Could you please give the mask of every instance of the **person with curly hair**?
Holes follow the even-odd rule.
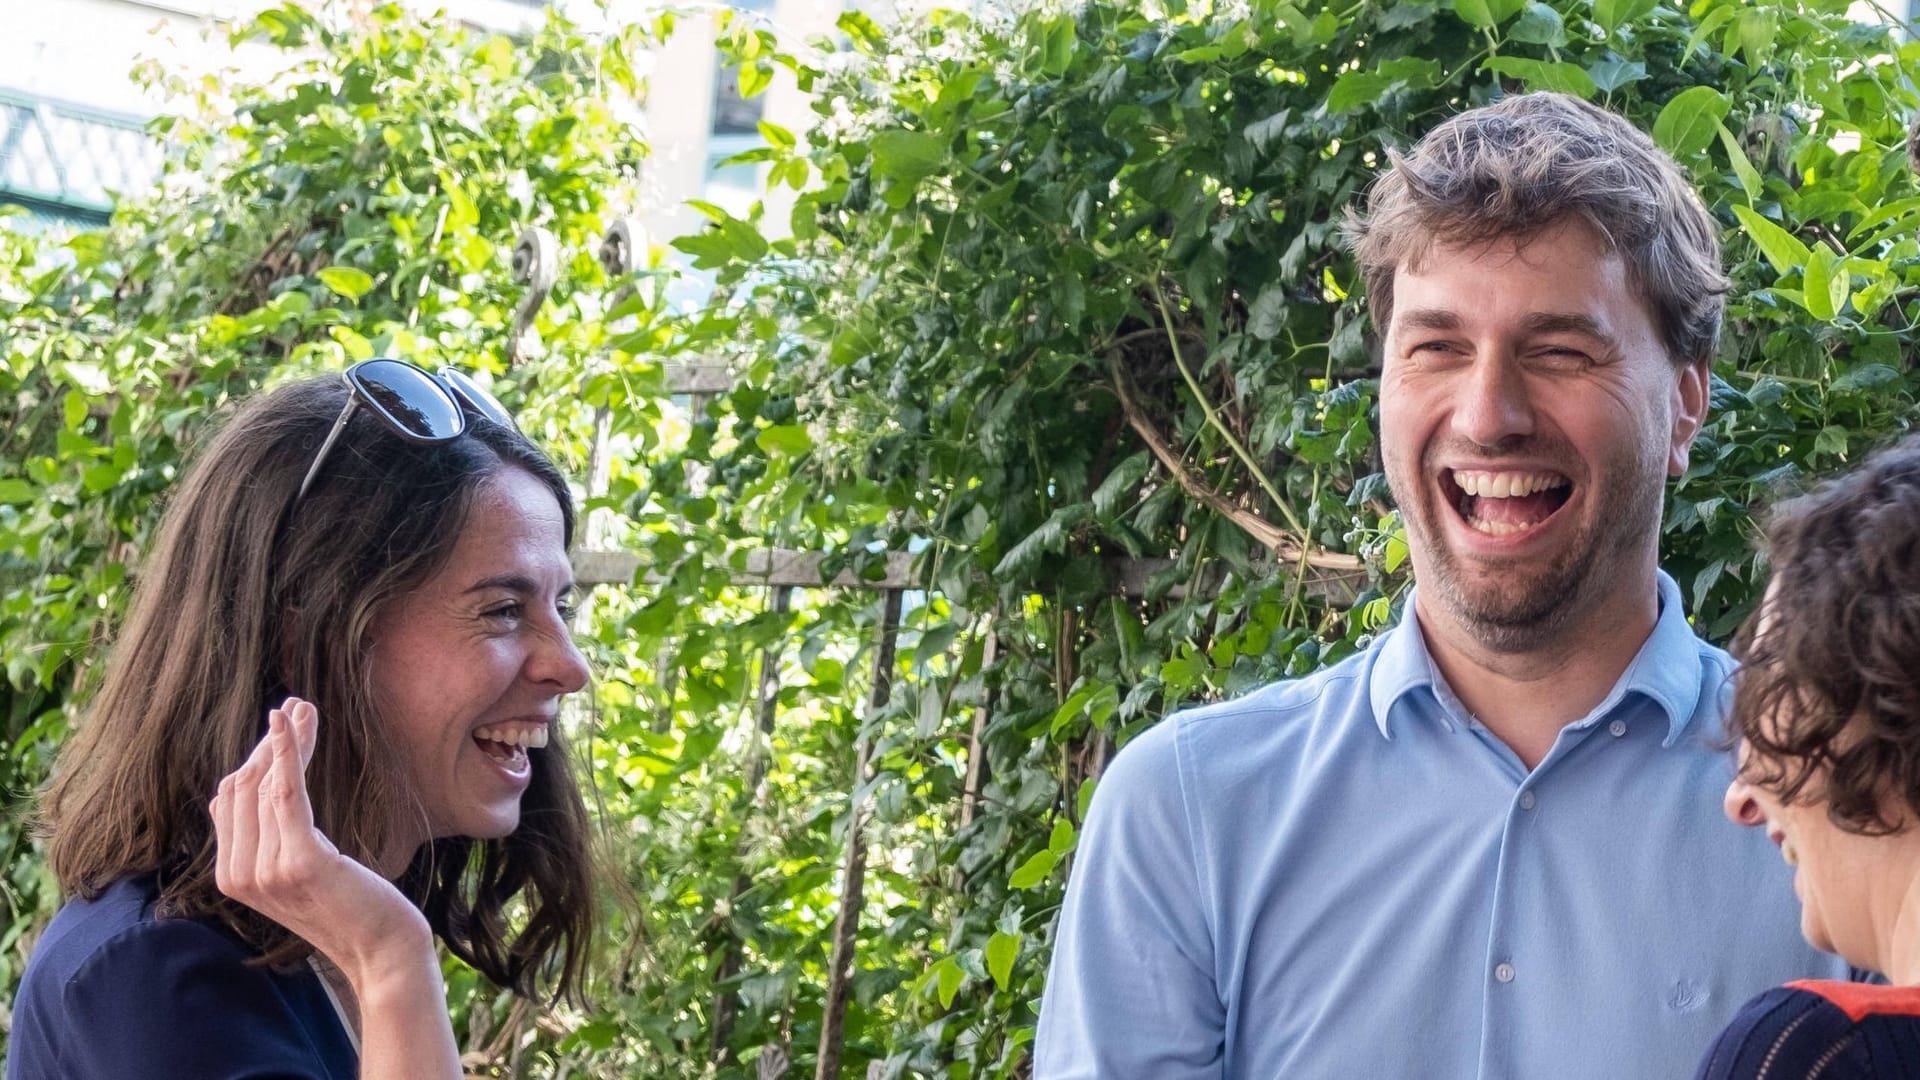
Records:
[[[1803,935],[1815,946],[1887,977],[1892,986],[1807,980],[1766,991],[1748,1002],[1700,1065],[1700,1080],[1920,1078],[1920,435],[1868,458],[1859,468],[1780,508],[1766,531],[1774,571],[1763,602],[1732,650],[1741,662],[1729,728],[1739,741],[1739,772],[1725,794],[1726,813],[1736,824],[1764,829],[1794,873]]]
[[[67,900],[36,943],[13,1007],[8,1080],[459,1078],[463,1073],[446,1003],[436,942],[494,983],[527,996],[580,996],[595,920],[596,886],[588,819],[558,714],[562,699],[585,686],[590,672],[568,633],[574,512],[567,480],[489,396],[456,371],[433,375],[400,360],[370,359],[337,376],[295,381],[248,400],[210,441],[172,496],[156,542],[141,563],[131,611],[106,660],[106,673],[40,804],[51,864]]]

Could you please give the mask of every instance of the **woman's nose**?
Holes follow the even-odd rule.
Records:
[[[1748,784],[1737,777],[1729,784],[1723,800],[1723,808],[1729,820],[1740,826],[1758,826],[1764,822],[1765,817]]]
[[[566,624],[557,619],[554,625],[533,648],[526,661],[526,676],[536,682],[551,685],[562,695],[576,692],[586,685],[591,676],[591,671],[585,658],[573,640]]]

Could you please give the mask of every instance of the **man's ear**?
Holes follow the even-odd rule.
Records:
[[[1677,373],[1673,399],[1673,421],[1668,464],[1670,476],[1677,477],[1683,474],[1689,466],[1691,445],[1705,422],[1710,396],[1711,369],[1709,360],[1703,359],[1684,365]]]

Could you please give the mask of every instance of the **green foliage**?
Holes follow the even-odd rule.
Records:
[[[804,135],[769,123],[743,161],[765,169],[768,201],[742,217],[702,204],[709,226],[673,244],[718,285],[697,311],[670,309],[662,267],[608,282],[586,253],[628,196],[641,148],[603,102],[633,91],[633,53],[677,18],[592,39],[557,18],[527,43],[426,26],[386,9],[345,30],[289,6],[263,14],[250,32],[319,53],[272,88],[237,91],[237,109],[163,124],[173,160],[160,197],[121,206],[109,231],[52,243],[0,228],[6,447],[0,462],[0,625],[9,817],[7,984],[56,899],[16,813],[71,723],[179,457],[219,405],[261,384],[387,350],[481,369],[578,476],[607,461],[589,541],[640,555],[631,586],[597,590],[579,628],[599,667],[589,748],[611,856],[633,893],[604,944],[596,1009],[544,1023],[456,970],[449,984],[462,1036],[490,1067],[542,1074],[751,1077],[760,1054],[786,1051],[809,1074],[824,1018],[830,936],[855,806],[870,808],[867,903],[857,940],[843,1067],[895,1076],[1023,1077],[1056,913],[1090,790],[1116,747],[1172,709],[1338,661],[1390,622],[1406,586],[1406,546],[1377,467],[1376,369],[1357,275],[1337,239],[1342,213],[1396,150],[1460,107],[1524,88],[1562,88],[1621,110],[1678,156],[1722,226],[1733,289],[1709,424],[1669,505],[1665,555],[1708,634],[1724,638],[1754,600],[1751,516],[1784,482],[1843,463],[1912,423],[1916,383],[1910,340],[1920,315],[1920,197],[1905,156],[1917,50],[1823,2],[1426,0],[1326,7],[1280,0],[1142,6],[1096,0],[999,17],[940,10],[899,28],[846,14],[826,54],[804,54],[746,15],[706,14],[748,95],[791,77],[813,92],[818,123]],[[915,553],[888,694],[871,705],[882,602],[862,587],[798,590],[787,605],[735,583],[751,551],[776,546],[819,553],[829,574],[883,577],[887,550]],[[505,362],[515,286],[504,253],[522,227],[542,221],[569,252],[526,359]],[[727,358],[735,388],[685,404],[668,399],[663,362]]]

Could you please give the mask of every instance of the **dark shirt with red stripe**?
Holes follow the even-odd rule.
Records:
[[[1719,1037],[1701,1065],[1695,1080],[1920,1080],[1920,988],[1809,980],[1791,983],[1766,992],[1749,1001]]]

